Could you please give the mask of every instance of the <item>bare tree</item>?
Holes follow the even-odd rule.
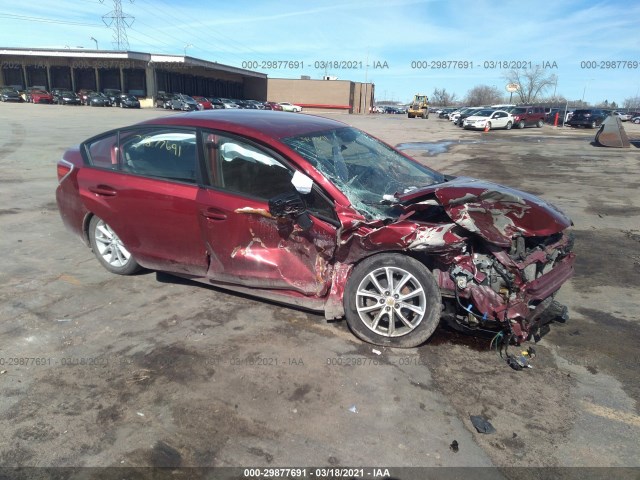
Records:
[[[439,89],[435,88],[433,93],[431,97],[431,103],[434,105],[446,107],[456,102],[456,93],[450,94],[448,93],[445,88]]]
[[[557,84],[557,76],[538,66],[532,69],[511,70],[505,74],[504,78],[510,83],[518,84],[520,88],[516,91],[521,103],[528,104],[536,102],[537,98],[543,94],[549,88]]]
[[[636,96],[632,97],[630,97],[625,99],[623,102],[623,107],[627,109],[638,109],[640,106],[640,97]]]
[[[476,106],[489,105],[499,103],[502,101],[502,93],[494,86],[480,85],[474,87],[467,93],[466,102],[469,106]]]

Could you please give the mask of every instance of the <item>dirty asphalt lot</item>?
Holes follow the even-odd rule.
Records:
[[[538,345],[533,369],[515,373],[488,349],[488,341],[439,330],[428,344],[413,350],[382,349],[380,357],[350,333],[344,322],[327,323],[321,316],[209,288],[150,271],[130,278],[112,275],[101,268],[91,252],[63,228],[55,203],[56,162],[66,147],[103,131],[171,112],[34,105],[0,105],[0,113],[0,312],[0,466],[497,466],[501,467],[640,466],[640,419],[638,412],[640,233],[640,149],[604,149],[590,145],[595,131],[551,128],[485,132],[467,132],[433,116],[425,121],[392,115],[368,116],[331,115],[380,137],[444,173],[480,177],[539,194],[565,210],[575,220],[577,273],[559,295],[570,308],[571,321],[556,325]],[[493,435],[478,435],[470,424],[469,415],[486,415],[497,430]],[[624,124],[631,138],[640,138],[640,126]],[[448,142],[435,149],[413,142]],[[460,444],[458,453],[448,447],[454,439]]]

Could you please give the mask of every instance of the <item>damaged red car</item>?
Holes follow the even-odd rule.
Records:
[[[116,274],[131,274],[142,268],[164,271],[217,286],[321,312],[329,319],[345,318],[354,335],[372,344],[414,348],[432,336],[441,319],[460,329],[503,331],[517,344],[539,334],[549,321],[566,319],[566,309],[553,299],[556,293],[573,272],[571,220],[551,204],[527,193],[473,178],[447,176],[430,169],[366,133],[337,121],[315,116],[256,110],[214,110],[165,117],[104,133],[66,151],[58,166],[57,202],[64,224],[90,247],[104,268]]]

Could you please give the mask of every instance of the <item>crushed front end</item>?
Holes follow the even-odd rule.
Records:
[[[434,255],[427,246],[418,253],[435,276],[443,297],[443,319],[455,327],[467,330],[478,329],[508,332],[511,339],[518,344],[533,337],[537,339],[546,332],[548,323],[554,320],[563,322],[568,319],[567,309],[553,298],[558,290],[572,275],[575,256],[572,252],[573,236],[567,229],[573,224],[564,214],[551,205],[532,195],[487,182],[459,177],[451,181],[428,190],[407,195],[401,199],[412,220],[417,220],[435,209],[441,209],[454,223],[452,231],[465,240],[462,245],[459,238],[449,251]]]

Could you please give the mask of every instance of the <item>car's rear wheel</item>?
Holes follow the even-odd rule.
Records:
[[[633,122],[635,124],[640,124],[640,118],[638,119],[634,119]]]
[[[518,128],[520,129],[524,129],[525,127],[525,123],[524,121],[520,121],[518,124]]]
[[[537,127],[540,128],[542,128],[544,124],[543,120],[539,120],[537,123]]]
[[[487,130],[487,131],[491,129],[491,122],[487,122],[485,126],[485,130]]]
[[[93,216],[89,225],[89,238],[92,249],[97,258],[100,262],[109,272],[121,275],[130,275],[139,271],[141,267],[139,265],[110,226],[97,216]]]
[[[507,121],[509,122],[507,123],[505,128],[507,129],[505,130],[510,130],[512,127],[512,123],[511,121]]]
[[[348,281],[344,296],[345,311],[347,323],[355,335],[366,342],[378,345],[405,348],[415,347],[426,341],[434,332],[439,322],[441,307],[441,295],[435,280],[426,267],[418,261],[408,256],[397,254],[379,254],[364,260],[355,267]]]

